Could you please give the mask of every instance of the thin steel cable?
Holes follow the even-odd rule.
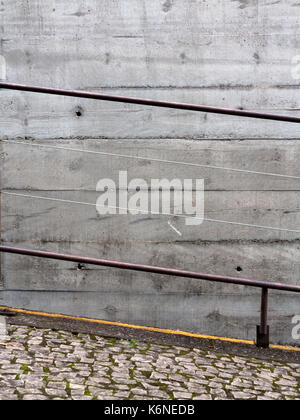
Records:
[[[117,157],[125,158],[130,159],[143,160],[162,163],[170,164],[174,164],[186,166],[198,167],[212,169],[228,171],[258,175],[278,177],[290,179],[300,179],[300,176],[287,175],[274,173],[264,172],[249,170],[232,168],[210,165],[177,161],[154,158],[143,157],[132,155],[114,153],[73,148],[68,148],[61,146],[56,146],[36,144],[11,140],[1,140],[2,142],[15,144],[24,145],[35,147],[46,148],[69,151],[76,152],[86,153],[98,155]]]
[[[23,197],[35,199],[39,199],[60,202],[71,204],[86,205],[95,207],[99,207],[115,209],[124,210],[145,214],[170,216],[174,217],[187,218],[194,218],[198,220],[216,223],[227,224],[245,227],[255,228],[276,231],[282,232],[295,233],[299,234],[300,232],[299,230],[294,230],[275,227],[266,226],[236,222],[227,221],[215,219],[206,218],[202,218],[195,216],[189,216],[182,214],[177,214],[158,212],[153,212],[144,210],[128,208],[115,206],[103,205],[98,205],[94,203],[90,203],[78,201],[75,201],[50,197],[46,197],[24,194],[8,192],[9,191],[4,191],[0,192],[7,195]]]

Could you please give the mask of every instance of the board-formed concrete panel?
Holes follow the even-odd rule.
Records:
[[[4,244],[82,255],[287,283],[299,284],[299,185],[300,124],[296,124],[156,108],[12,91],[0,90],[1,187],[6,193],[1,196],[1,239]],[[299,17],[295,0],[271,2],[252,0],[239,1],[165,0],[106,0],[29,2],[7,0],[0,7],[1,36],[0,55],[5,59],[7,81],[11,82],[62,88],[79,89],[122,95],[245,109],[299,116]],[[259,318],[260,290],[95,267],[79,267],[75,264],[3,254],[0,304],[195,332],[253,339]],[[152,179],[204,179],[204,223],[189,227],[184,218],[174,216],[99,214],[95,205],[100,192],[95,190],[99,180],[110,177],[118,185],[119,171],[127,171],[129,180],[140,178],[150,185]],[[272,342],[300,345],[292,337],[292,317],[299,313],[299,297],[288,293],[271,292],[269,313]],[[149,188],[140,193],[146,196],[154,190]]]

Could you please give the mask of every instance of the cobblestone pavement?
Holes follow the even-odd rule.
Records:
[[[239,357],[232,355],[219,355],[209,351],[164,345],[160,345],[96,336],[89,334],[75,334],[68,332],[9,325],[7,336],[0,339],[0,400],[13,399],[70,399],[75,400],[90,399],[173,399],[177,400],[192,399],[300,399],[300,364],[272,362],[246,357]]]

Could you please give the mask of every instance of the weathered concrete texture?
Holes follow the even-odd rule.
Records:
[[[89,99],[64,98],[47,95],[9,92],[1,92],[2,98],[0,109],[1,113],[0,121],[2,128],[1,133],[4,138],[19,138],[30,137],[42,139],[47,137],[54,138],[84,137],[125,138],[143,138],[206,139],[216,138],[225,139],[259,139],[264,138],[287,139],[298,139],[300,134],[299,124],[292,123],[258,120],[228,116],[141,106],[88,100]],[[292,98],[290,89],[280,90],[277,96],[287,98],[284,105],[267,104],[253,107],[241,98],[249,93],[243,90],[238,93],[229,89],[224,92],[218,87],[214,96],[210,89],[205,96],[205,89],[198,88],[192,89],[133,89],[104,89],[107,94],[141,97],[159,100],[192,103],[197,103],[230,108],[237,108],[278,113],[283,113],[289,115],[299,115],[299,110],[290,110],[299,107],[297,91]],[[274,90],[270,89],[268,93],[262,91],[266,97],[274,95]],[[253,98],[254,103],[260,102],[257,98]],[[81,116],[77,115],[78,109],[82,112]]]
[[[299,54],[299,18],[294,0],[279,1],[274,4],[256,1],[152,0],[103,0],[47,2],[5,1],[0,10],[1,41],[0,53],[7,61],[8,81],[65,88],[84,89],[127,95],[299,115],[299,89],[292,60]],[[1,93],[0,114],[0,139],[25,142],[27,145],[1,142],[1,187],[12,192],[95,204],[99,193],[95,192],[98,179],[107,178],[117,181],[119,170],[128,170],[128,179],[141,178],[149,183],[152,178],[205,179],[205,218],[299,230],[299,179],[271,176],[265,173],[299,176],[300,125],[110,103],[8,91]],[[2,195],[1,239],[8,244],[142,263],[299,284],[299,234],[228,224],[206,222],[199,226],[186,226],[184,219],[144,215],[136,216],[98,215],[95,206],[79,205]],[[4,255],[0,300],[1,304],[116,320],[133,323],[253,339],[259,316],[259,291],[236,287],[104,269]],[[270,306],[271,338],[273,342],[298,345],[292,338],[292,317],[299,312],[299,297],[288,294],[271,293]],[[147,158],[141,159],[77,152],[54,147],[72,148]],[[150,159],[158,159],[195,164],[200,166],[158,162]],[[47,145],[55,148],[40,148],[32,145]]]
[[[297,35],[299,20],[294,0],[283,0],[273,3],[254,1],[241,2],[189,0],[164,1],[128,0],[109,1],[88,0],[83,4],[78,0],[57,2],[53,0],[48,2],[5,1],[0,13],[0,21],[3,28],[2,34],[1,53],[7,61],[7,76],[10,81],[33,83],[66,88],[105,89],[112,93],[155,98],[270,111],[282,111],[297,115],[299,106],[298,84],[293,77],[293,57],[299,55],[299,40]],[[137,137],[159,136],[209,138],[253,138],[273,137],[286,139],[299,137],[299,126],[226,117],[207,116],[202,114],[91,102],[80,100],[10,92],[1,92],[1,134],[9,137],[30,136],[35,138],[80,136]],[[83,114],[79,119],[75,113],[78,106],[82,106]]]
[[[197,226],[186,226],[185,219],[152,215],[98,215],[95,204],[100,193],[96,191],[97,180],[110,177],[118,185],[118,171],[128,169],[128,179],[143,178],[150,186],[151,178],[205,178],[205,218],[297,230],[299,215],[298,180],[224,170],[157,162],[149,159],[166,159],[221,167],[289,175],[297,175],[298,142],[292,140],[287,144],[281,141],[201,142],[158,141],[154,143],[147,140],[129,141],[104,141],[90,140],[27,141],[23,144],[3,143],[3,182],[9,192],[88,203],[93,205],[82,205],[6,195],[2,195],[2,239],[7,243],[23,247],[40,248],[59,252],[186,269],[288,283],[298,283],[300,272],[298,268],[299,252],[298,234],[257,228],[207,222]],[[260,291],[255,289],[129,272],[101,267],[80,267],[76,264],[9,255],[3,257],[3,290],[0,303],[6,305],[95,317],[112,320],[220,335],[254,339],[259,316]],[[270,303],[271,340],[275,343],[299,344],[292,337],[292,318],[298,311],[299,296],[272,291]],[[60,147],[144,157],[150,160],[141,160],[55,149],[50,147]]]
[[[128,170],[128,180],[134,178],[142,178],[149,182],[153,178],[182,179],[205,179],[205,191],[266,191],[297,191],[299,187],[299,171],[298,158],[300,154],[300,143],[296,140],[276,140],[268,138],[250,141],[224,140],[213,139],[200,141],[150,138],[131,138],[125,140],[107,139],[51,139],[35,140],[13,139],[1,142],[2,152],[2,177],[5,188],[25,190],[29,187],[33,190],[57,191],[76,190],[83,191],[87,190],[95,191],[98,180],[105,176],[116,181],[120,170]],[[297,179],[276,176],[267,176],[266,173],[290,176]],[[159,159],[166,162],[158,162],[154,159]]]
[[[299,382],[300,374],[299,364],[256,359],[251,357],[217,354],[211,351],[150,343],[142,343],[135,340],[123,340],[86,334],[74,334],[60,330],[36,329],[23,326],[8,326],[8,336],[1,337],[0,346],[1,350],[0,361],[0,400],[50,400],[54,399],[77,400],[216,400],[299,400],[300,396]]]
[[[126,292],[124,286],[127,282],[124,274],[125,279],[118,291],[117,287],[122,281],[110,282],[110,287],[114,291],[108,291],[105,285],[100,291],[96,290],[86,291],[79,288],[75,289],[39,291],[27,288],[1,292],[0,305],[16,306],[43,311],[65,313],[73,315],[91,317],[126,323],[133,322],[139,325],[150,326],[169,329],[190,331],[205,334],[255,340],[256,326],[259,322],[260,301],[259,296],[222,293],[218,290],[214,293],[188,292],[183,293],[156,291],[151,283],[138,292],[132,291],[133,287],[128,285]],[[296,327],[292,323],[293,315],[298,312],[299,302],[296,297],[288,299],[284,296],[276,297],[270,298],[270,315],[271,343],[289,343],[295,346],[299,345],[299,340],[292,339],[292,330]],[[165,283],[170,286],[168,281],[161,279],[161,284]]]

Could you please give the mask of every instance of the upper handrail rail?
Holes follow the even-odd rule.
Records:
[[[254,280],[243,278],[209,274],[162,267],[109,260],[58,253],[46,251],[29,249],[0,245],[0,253],[2,252],[51,259],[74,262],[84,264],[88,264],[129,270],[146,272],[177,277],[190,278],[209,281],[240,285],[277,290],[300,293],[300,286],[296,285],[273,282]]]
[[[70,90],[44,87],[24,85],[12,83],[0,82],[0,89],[6,89],[31,92],[47,94],[82,98],[115,102],[127,103],[134,104],[157,107],[177,109],[209,113],[221,114],[260,119],[282,121],[287,122],[300,123],[300,117],[295,117],[286,115],[265,113],[259,112],[228,108],[224,108],[202,105],[156,100],[148,99],[105,94],[100,93],[76,90]]]

